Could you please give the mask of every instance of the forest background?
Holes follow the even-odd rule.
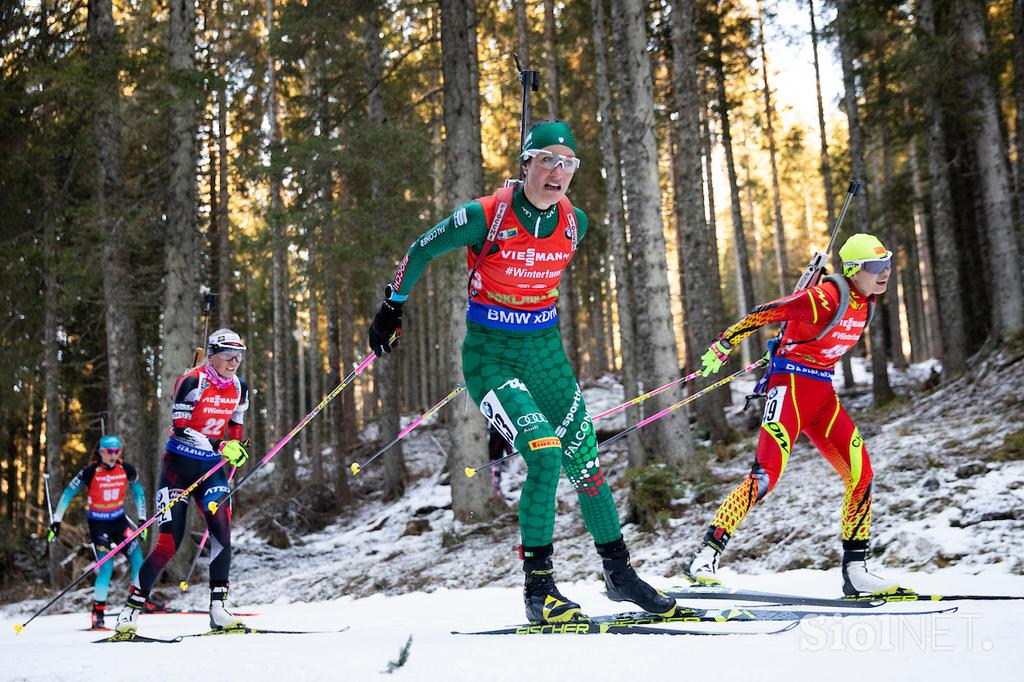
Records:
[[[868,337],[856,350],[870,357],[876,406],[895,400],[886,367],[938,357],[944,382],[971,371],[973,360],[999,347],[1020,348],[1024,334],[1022,131],[1024,127],[1024,4],[1023,0],[805,1],[597,0],[284,1],[280,0],[39,0],[0,3],[0,234],[5,245],[0,282],[0,544],[1,588],[19,579],[17,554],[37,544],[48,522],[43,479],[62,486],[88,459],[103,429],[120,434],[151,495],[170,418],[168,387],[189,366],[204,331],[203,290],[219,294],[208,325],[237,329],[250,348],[240,372],[254,390],[246,427],[258,458],[280,439],[367,354],[366,328],[408,243],[464,201],[491,192],[518,170],[520,92],[510,54],[542,75],[532,103],[534,119],[563,118],[573,125],[583,163],[568,194],[591,218],[591,227],[560,287],[559,316],[567,349],[581,380],[615,372],[631,397],[677,378],[725,327],[754,305],[789,292],[812,251],[824,248],[852,177],[864,182],[840,234],[875,232],[895,254],[894,277]],[[331,514],[349,514],[367,494],[401,498],[407,478],[400,444],[381,459],[378,478],[352,480],[348,464],[374,445],[357,437],[372,422],[381,443],[399,431],[400,414],[420,413],[461,383],[459,348],[464,327],[465,265],[460,253],[434,263],[411,296],[398,352],[377,361],[275,459],[274,483],[279,501],[315,498]],[[642,493],[644,481],[700,478],[705,448],[733,438],[723,415],[726,392],[715,393],[628,438],[635,510],[654,503]],[[473,409],[446,410],[451,471],[485,462],[484,422]],[[501,512],[484,478],[451,477],[455,518],[479,523]],[[796,51],[815,77],[799,84],[772,59]],[[780,83],[816,106],[810,111],[779,103]],[[631,423],[676,401],[666,392],[630,415]],[[821,96],[834,64],[840,97]],[[49,553],[52,578],[61,584],[60,548]],[[761,353],[762,335],[744,346],[745,361]]]

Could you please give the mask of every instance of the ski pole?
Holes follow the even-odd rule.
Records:
[[[465,389],[465,384],[459,384],[450,393],[415,420],[403,429],[390,441],[364,463],[365,464],[352,463],[350,467],[353,475],[358,475],[362,469],[366,467],[436,412],[445,405],[452,400]]]
[[[651,416],[623,430],[598,444],[601,447],[608,445],[624,437],[634,431],[693,401],[712,390],[730,382],[740,375],[754,370],[765,365],[767,361],[767,354],[751,364],[716,382]]]
[[[16,633],[20,633],[25,627],[78,584],[93,571],[101,566],[117,554],[143,531],[151,525],[176,503],[187,498],[190,493],[215,472],[225,465],[226,460],[221,459],[217,464],[202,475],[191,485],[167,503],[144,523],[140,525],[121,542],[101,558],[96,561],[59,593],[31,616],[25,623],[14,626]]]
[[[652,390],[618,406],[605,411],[593,417],[595,421],[611,415],[633,405],[638,404],[674,386],[682,383],[686,383],[700,376],[699,371],[695,371],[663,386]]]
[[[189,581],[201,557],[202,551],[209,537],[209,528],[205,528],[195,556],[184,578],[179,584],[181,591],[187,591],[189,585]],[[233,467],[229,473],[228,480],[230,483],[238,467]]]
[[[229,500],[258,471],[272,458],[311,420],[321,411],[361,373],[377,357],[376,353],[371,352],[357,367],[310,412],[280,441],[241,479],[235,487],[220,499],[210,501],[207,506],[209,512],[215,514],[221,504]],[[393,342],[397,334],[391,336]]]

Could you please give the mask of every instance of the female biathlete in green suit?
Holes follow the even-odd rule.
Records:
[[[676,602],[640,579],[630,564],[614,502],[599,463],[595,433],[580,390],[564,352],[555,309],[559,281],[588,225],[587,216],[564,197],[579,163],[572,131],[563,121],[547,121],[532,127],[524,141],[522,159],[524,180],[521,186],[468,202],[412,243],[369,330],[370,347],[378,354],[391,351],[390,337],[400,330],[404,303],[429,261],[450,249],[466,248],[470,273],[467,333],[463,345],[463,372],[469,393],[492,425],[499,429],[523,456],[528,468],[520,499],[519,518],[525,583],[524,596],[527,617],[532,623],[563,622],[584,617],[579,606],[561,594],[554,583],[552,563],[556,485],[563,469],[577,492],[582,516],[602,558],[607,593],[614,601],[629,601],[652,613],[667,614],[674,610]]]

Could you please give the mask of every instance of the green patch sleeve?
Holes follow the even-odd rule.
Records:
[[[488,227],[486,216],[482,205],[476,201],[470,201],[457,208],[451,215],[418,237],[411,245],[399,266],[394,279],[396,291],[392,300],[404,301],[408,296],[430,261],[446,252],[475,245],[482,246],[486,238]]]

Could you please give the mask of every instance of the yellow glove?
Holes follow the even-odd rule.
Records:
[[[242,466],[247,460],[249,455],[242,442],[235,440],[229,440],[222,443],[221,448],[221,455],[226,458],[230,464],[237,468]]]
[[[713,343],[701,357],[702,367],[699,371],[702,377],[706,377],[717,373],[728,359],[728,357],[733,348],[724,338],[720,338]]]

